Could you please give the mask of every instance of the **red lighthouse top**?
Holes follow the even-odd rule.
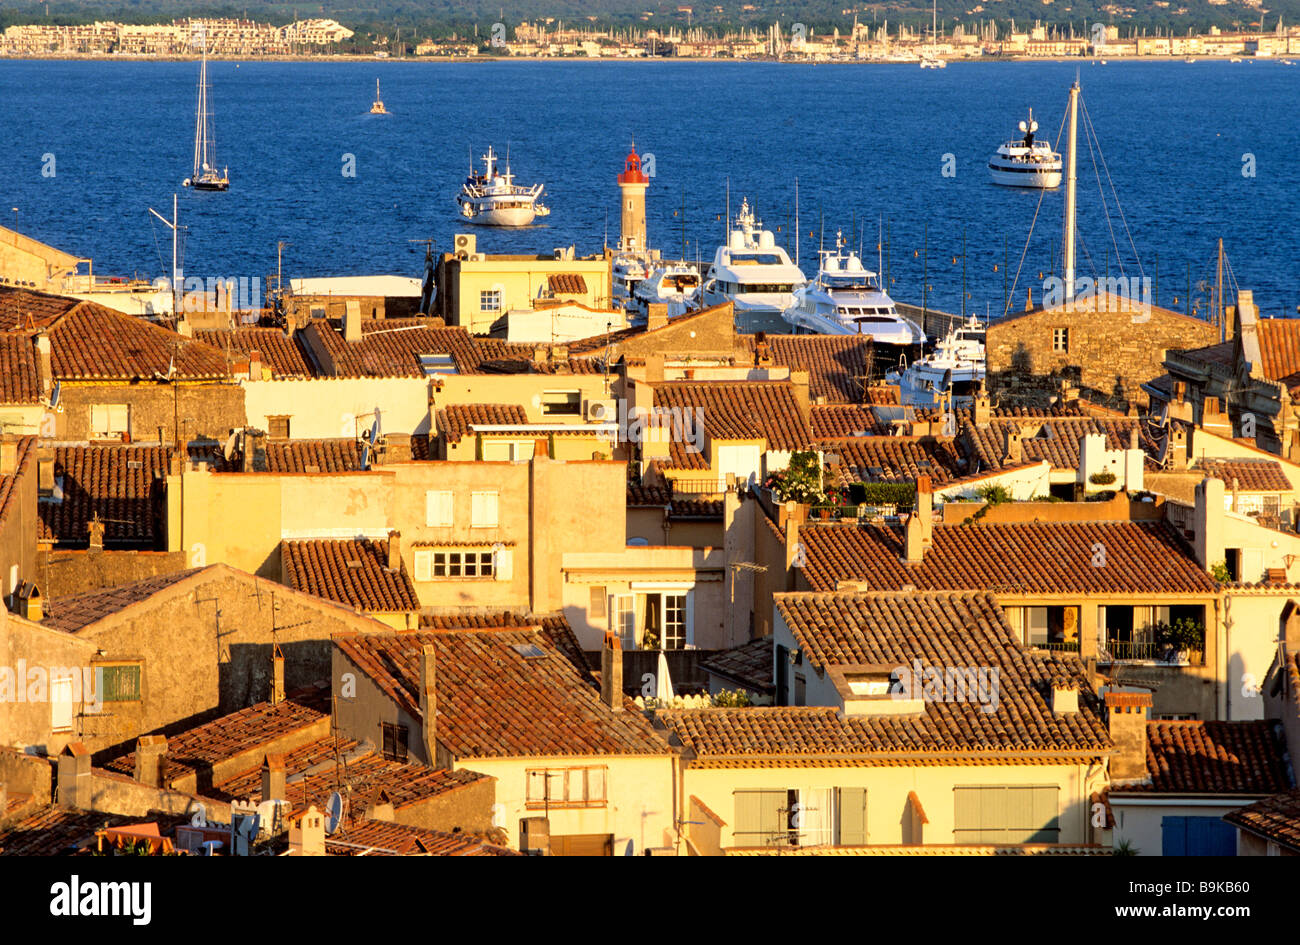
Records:
[[[619,184],[648,184],[649,179],[641,168],[641,159],[633,149],[626,157],[624,170],[618,177]]]

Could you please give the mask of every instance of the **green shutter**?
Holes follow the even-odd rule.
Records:
[[[838,835],[835,843],[844,846],[860,846],[868,844],[867,819],[867,792],[866,788],[837,788],[837,805],[839,813]]]
[[[99,698],[104,702],[140,701],[141,666],[137,665],[96,666],[102,673],[102,692]]]
[[[787,792],[779,790],[756,790],[752,791],[735,791],[736,824],[732,834],[736,846],[764,846],[779,842],[784,838],[786,827],[782,809],[786,806]]]
[[[1020,786],[955,787],[954,843],[961,844],[1056,843],[1059,836],[1058,786]]]

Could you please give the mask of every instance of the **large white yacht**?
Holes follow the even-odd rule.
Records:
[[[900,367],[886,373],[886,382],[900,385],[900,399],[903,406],[938,406],[942,394],[952,394],[952,406],[968,406],[986,377],[985,327],[976,316],[971,316],[965,323],[954,326],[930,354],[907,365],[900,360]]]
[[[895,304],[879,283],[877,274],[865,268],[857,254],[846,252],[842,234],[837,234],[836,249],[822,252],[822,259],[816,279],[793,292],[793,303],[783,312],[783,318],[792,326],[795,333],[848,334],[870,336],[875,343],[905,346],[924,343],[926,339],[920,326],[898,314]]]
[[[487,154],[483,156],[484,170],[481,174],[474,172],[472,167],[457,198],[463,216],[480,224],[509,227],[527,226],[538,216],[546,216],[551,211],[539,202],[544,186],[539,183],[530,187],[515,184],[508,162],[504,174],[497,168],[498,157],[490,147]]]
[[[680,263],[671,263],[655,269],[648,278],[638,283],[634,289],[629,309],[642,317],[648,316],[648,305],[658,303],[666,304],[668,317],[673,317],[686,313],[697,302],[701,282],[699,274],[694,267]]]
[[[735,221],[736,228],[730,231],[727,245],[718,247],[701,291],[705,307],[729,302],[733,304],[737,326],[743,331],[751,331],[771,325],[793,304],[793,292],[807,283],[806,277],[782,247],[776,245],[774,234],[755,219],[746,198]]]
[[[1059,186],[1062,180],[1062,155],[1053,151],[1048,143],[1034,140],[1039,124],[1034,120],[1031,109],[1027,120],[1019,123],[1019,130],[1024,134],[1021,140],[1014,139],[1004,142],[990,159],[988,164],[994,183],[1006,186],[1051,189]]]

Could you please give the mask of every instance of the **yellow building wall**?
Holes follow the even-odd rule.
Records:
[[[549,276],[561,273],[580,274],[587,290],[580,294],[564,294],[568,298],[592,308],[603,308],[609,304],[611,271],[608,260],[489,259],[481,261],[462,260],[459,265],[459,323],[473,334],[486,334],[492,324],[508,310],[514,308],[528,308],[547,285]],[[498,290],[502,293],[500,310],[485,312],[480,310],[481,292]]]
[[[480,772],[497,778],[494,823],[506,829],[511,848],[519,849],[521,819],[547,815],[544,807],[527,805],[527,771],[587,766],[606,766],[606,804],[598,807],[549,809],[550,836],[613,834],[614,855],[642,855],[646,849],[675,846],[674,773],[671,755],[658,756],[588,756],[522,759],[472,758],[457,759],[454,769]]]
[[[852,767],[685,768],[682,777],[682,797],[696,796],[725,822],[720,833],[720,845],[725,848],[737,845],[733,833],[736,822],[736,790],[814,789],[840,787],[866,787],[869,845],[899,845],[905,841],[903,830],[910,791],[916,793],[929,822],[923,826],[923,844],[954,844],[956,787],[987,785],[1058,786],[1060,844],[1089,843],[1089,795],[1085,788],[1086,766],[1075,764],[1009,764],[1005,765],[927,765]]]

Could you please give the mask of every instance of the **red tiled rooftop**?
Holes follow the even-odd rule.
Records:
[[[1282,754],[1284,749],[1273,733],[1271,723],[1264,721],[1157,721],[1147,723],[1147,770],[1151,784],[1122,789],[1175,794],[1272,794],[1293,788]]]
[[[108,587],[73,595],[46,599],[43,626],[66,632],[77,632],[92,624],[165,591],[199,573],[204,568],[195,568],[168,574],[155,576],[132,582]]]
[[[421,718],[418,698],[421,646],[430,643],[435,649],[438,706],[437,739],[455,758],[666,754],[668,749],[647,721],[626,699],[626,711],[612,712],[567,656],[536,629],[498,629],[494,630],[455,630],[366,636],[340,635],[333,638],[338,649],[412,717]],[[544,655],[530,659],[514,648],[533,644]]]
[[[806,448],[811,444],[811,432],[795,400],[792,388],[787,382],[665,382],[654,387],[654,406],[682,411],[677,415],[701,421],[713,440],[765,440],[767,450],[794,450]]]
[[[368,613],[398,613],[419,611],[420,605],[404,563],[396,570],[388,570],[388,542],[377,540],[287,540],[280,543],[286,584],[291,588],[351,606]]]
[[[27,405],[39,403],[41,394],[35,351],[32,338],[24,334],[2,334],[0,338],[0,404],[11,405]]]
[[[1293,487],[1278,461],[1259,458],[1245,458],[1227,459],[1201,458],[1192,468],[1224,482],[1229,495],[1235,478],[1240,491],[1255,492],[1291,492]]]
[[[769,694],[774,692],[774,642],[770,636],[753,640],[738,647],[716,652],[700,663],[700,669],[723,677],[754,691]]]
[[[528,416],[522,404],[473,403],[475,404],[452,404],[438,411],[437,418],[438,431],[449,444],[456,443],[466,436],[471,434],[473,425],[524,425],[528,423]]]
[[[455,856],[522,855],[507,848],[494,845],[482,837],[465,833],[450,833],[377,820],[362,820],[348,825],[345,829],[326,839],[326,851],[332,855],[422,855]]]
[[[1295,853],[1300,853],[1300,790],[1293,790],[1278,794],[1230,812],[1224,816],[1224,820],[1250,833],[1273,841]]]
[[[362,445],[352,437],[328,439],[296,440],[270,440],[264,442],[265,470],[274,473],[333,473],[358,471],[362,469]]]
[[[876,436],[888,436],[892,430],[888,424],[881,421],[870,404],[849,404],[819,405],[815,404],[810,407],[811,427],[814,440],[819,441],[849,437]]]
[[[160,482],[167,474],[172,451],[169,447],[105,444],[80,446],[56,446],[53,450],[55,479],[62,480],[62,501],[42,500],[38,507],[42,538],[64,546],[85,547],[88,542],[87,524],[96,513],[105,526],[104,540],[107,544],[149,547],[156,539],[155,506]]]
[[[426,376],[419,358],[423,355],[451,355],[460,373],[472,373],[478,365],[479,356],[469,335],[463,328],[440,326],[421,319],[379,319],[362,321],[362,337],[356,342],[346,342],[342,333],[320,320],[315,321],[302,330],[304,343],[319,344],[335,362],[334,377],[404,377],[421,378]]]
[[[271,369],[273,378],[306,378],[315,376],[314,367],[305,352],[299,347],[296,337],[287,336],[283,330],[274,327],[243,326],[227,331],[200,331],[195,333],[195,338],[233,357],[237,355],[246,358],[253,352],[258,352],[262,365]]]
[[[773,363],[809,372],[809,394],[812,399],[824,398],[829,404],[855,404],[864,402],[873,364],[873,351],[870,337],[843,335],[768,335],[766,339]]]
[[[901,529],[885,525],[807,524],[798,531],[808,561],[801,572],[814,590],[834,591],[839,581],[857,581],[874,590],[899,590],[909,585],[925,590],[993,590],[1001,593],[1142,594],[1177,594],[1214,595],[1218,586],[1200,567],[1169,525],[1129,522],[1038,522],[933,525],[933,543],[919,564],[901,562],[903,547]]]

